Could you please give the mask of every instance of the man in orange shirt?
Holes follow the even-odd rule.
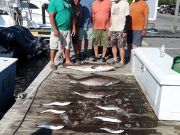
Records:
[[[148,17],[149,11],[148,4],[144,1],[146,0],[135,0],[132,4],[131,2],[130,9],[131,23],[131,27],[128,33],[127,41],[128,45],[128,49],[129,55],[130,58],[130,54],[132,47],[132,45],[135,45],[137,47],[141,46],[142,40],[142,39],[145,35],[146,34],[146,30],[148,22]]]
[[[109,38],[108,34],[110,22],[110,20],[111,4],[110,0],[97,0],[92,3],[92,11],[93,29],[93,39],[92,43],[94,48],[95,58],[93,60],[94,62],[98,60],[98,46],[103,46],[102,62],[106,62],[105,55],[106,55],[107,47],[109,47]]]

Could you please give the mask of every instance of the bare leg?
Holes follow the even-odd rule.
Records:
[[[119,49],[121,59],[120,63],[123,64],[124,64],[125,51],[126,50],[122,47],[120,48]]]
[[[94,49],[95,57],[98,57],[98,46],[94,46]]]
[[[50,51],[50,67],[53,69],[57,68],[56,67],[54,61],[55,56],[56,52],[56,50],[52,49]]]
[[[70,49],[66,49],[65,47],[65,57],[66,59],[65,64],[71,64],[70,57]]]
[[[73,44],[74,52],[76,58],[78,58],[79,51],[78,46],[78,44]]]
[[[84,41],[84,54],[87,54],[88,44],[88,40],[86,38]]]
[[[132,44],[128,44],[127,48],[128,50],[128,56],[130,59],[131,56]]]
[[[81,52],[82,42],[82,40],[79,40],[78,43],[79,54]]]
[[[107,48],[103,47],[103,56],[101,57],[105,57],[106,56]]]
[[[56,50],[52,49],[50,51],[50,58],[51,64],[54,64],[55,51]]]
[[[113,45],[112,48],[112,50],[114,61],[117,61],[117,47]]]

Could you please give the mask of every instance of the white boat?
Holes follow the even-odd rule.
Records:
[[[0,57],[13,57],[14,47],[18,48],[18,54],[27,54],[31,56],[35,56],[45,51],[47,46],[41,45],[45,42],[40,43],[44,38],[39,37],[36,43],[36,39],[32,36],[34,36],[32,32],[28,32],[32,30],[29,29],[36,29],[41,30],[46,29],[44,30],[50,31],[50,23],[48,14],[47,10],[48,0],[1,0],[0,3],[0,43],[1,41],[0,50]],[[12,39],[14,44],[12,46],[11,40]],[[18,35],[20,35],[20,38],[18,38]],[[17,49],[15,49],[16,51],[17,53]],[[20,27],[23,26],[22,28]]]
[[[7,27],[11,26],[16,25],[16,24],[21,25],[27,28],[46,28],[46,27],[50,28],[50,23],[48,14],[47,10],[47,6],[49,2],[48,0],[28,0],[30,1],[24,0],[1,0],[0,3],[0,27]]]
[[[0,57],[0,64],[1,62],[0,71],[0,112],[3,112],[6,108],[7,110],[7,105],[9,105],[12,101],[13,99],[14,101],[14,89],[15,85],[16,69],[16,63],[17,59],[15,58],[10,58]]]

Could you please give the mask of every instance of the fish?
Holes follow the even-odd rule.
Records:
[[[104,110],[113,111],[113,110],[117,111],[121,108],[114,106],[110,105],[108,106],[102,106],[96,105],[97,107]]]
[[[41,112],[40,111],[41,115],[43,113],[49,112],[57,114],[61,114],[65,112],[66,111],[60,110],[49,109]]]
[[[70,104],[72,102],[51,102],[53,103],[43,104],[41,105],[46,106],[54,106],[52,105],[59,106],[66,106]]]
[[[72,93],[86,98],[97,99],[99,99],[107,95],[103,94],[103,92],[86,92],[84,93],[74,92]]]
[[[103,72],[113,70],[115,69],[112,65],[108,64],[97,64],[89,63],[85,63],[85,64],[69,66],[64,66],[65,68],[72,69],[80,71],[89,72]]]
[[[58,130],[63,128],[64,126],[61,125],[57,126],[45,124],[37,126],[40,128],[44,128],[54,130]]]
[[[93,75],[86,77],[81,78],[79,79],[75,78],[70,75],[68,75],[71,79],[70,83],[77,83],[82,84],[88,86],[108,86],[120,83],[122,81],[116,78],[106,76],[100,75]]]
[[[112,117],[98,116],[97,116],[93,118],[99,119],[103,121],[109,122],[120,123],[122,121],[116,118]]]
[[[114,130],[107,128],[101,128],[99,129],[104,130],[110,133],[116,134],[125,132],[123,131],[125,130]]]

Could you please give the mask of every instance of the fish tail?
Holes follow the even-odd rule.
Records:
[[[74,90],[73,94],[79,95],[79,93],[75,91]]]
[[[69,82],[74,84],[78,82],[75,80],[72,80]]]
[[[73,75],[67,74],[67,75],[70,79],[77,80]]]

